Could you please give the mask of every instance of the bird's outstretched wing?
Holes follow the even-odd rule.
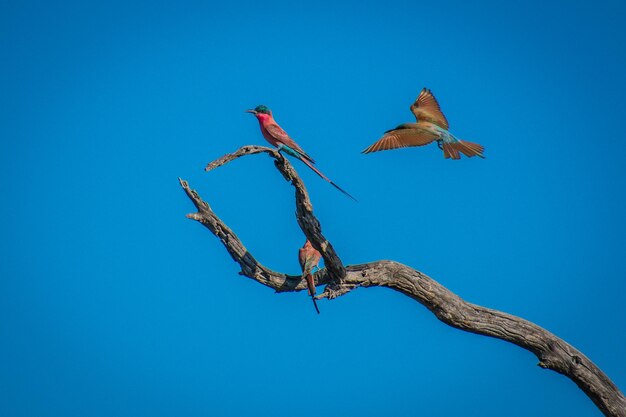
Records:
[[[292,139],[289,136],[281,127],[276,124],[271,124],[265,127],[268,132],[278,141],[291,148],[295,150],[306,159],[312,163],[316,162]]]
[[[362,153],[368,153],[385,150],[426,145],[437,139],[437,135],[427,130],[417,127],[416,124],[405,124],[399,126],[395,129],[386,132],[383,137],[369,147],[362,151]]]
[[[447,130],[450,128],[447,120],[442,112],[438,103],[431,91],[425,87],[420,93],[416,100],[410,107],[410,109],[413,113],[418,121],[427,121],[435,124]]]

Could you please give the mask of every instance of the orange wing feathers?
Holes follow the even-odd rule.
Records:
[[[384,136],[376,142],[361,152],[366,153],[401,148],[427,145],[437,138],[436,135],[424,129],[411,125],[414,127],[402,127],[386,132]]]
[[[460,159],[462,154],[468,157],[476,156],[483,158],[484,147],[479,144],[458,139],[449,132],[449,124],[432,92],[428,88],[423,88],[415,101],[410,108],[418,123],[407,123],[387,132],[377,141],[361,152],[366,153],[415,146],[423,146],[437,140],[439,147],[443,150],[444,158]]]
[[[450,128],[447,120],[442,112],[436,99],[430,90],[426,88],[423,88],[416,100],[410,107],[418,122],[421,121],[427,121],[435,124],[447,130]]]

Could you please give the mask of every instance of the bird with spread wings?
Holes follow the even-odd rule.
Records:
[[[449,124],[432,92],[424,87],[410,109],[416,118],[417,123],[406,123],[388,131],[376,142],[364,150],[363,153],[368,153],[407,147],[423,146],[435,141],[443,152],[445,158],[460,159],[461,153],[469,157],[477,156],[483,158],[484,147],[479,144],[459,139],[449,132]]]

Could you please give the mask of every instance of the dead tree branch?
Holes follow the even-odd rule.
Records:
[[[304,184],[293,167],[288,160],[283,157],[277,150],[266,147],[249,145],[241,148],[235,152],[224,156],[210,163],[205,167],[205,171],[210,171],[240,157],[265,152],[274,158],[274,162],[276,167],[286,180],[292,184],[295,189],[296,211],[296,218],[299,225],[306,237],[312,244],[322,255],[328,273],[334,282],[338,283],[342,281],[346,274],[343,264],[330,243],[322,234],[320,223],[313,213],[313,208]]]
[[[345,267],[330,243],[322,236],[320,223],[314,215],[312,205],[303,182],[289,162],[277,151],[269,148],[256,146],[246,146],[207,165],[207,172],[242,156],[265,152],[273,158],[276,166],[286,180],[295,187],[297,221],[305,235],[322,254],[326,267],[314,275],[317,285],[329,284],[319,298],[335,298],[357,287],[388,287],[412,298],[433,312],[438,319],[451,326],[462,330],[503,340],[524,348],[537,356],[540,367],[553,370],[568,377],[580,387],[606,416],[617,417],[626,417],[626,398],[607,376],[590,360],[574,347],[543,328],[519,317],[466,302],[433,279],[414,269],[397,262],[384,260]],[[237,236],[188,185],[186,181],[180,179],[181,186],[197,208],[197,212],[186,216],[200,222],[219,238],[232,257],[241,267],[240,274],[248,277],[279,292],[306,290],[306,283],[298,276],[292,276],[276,272],[262,265],[250,254]]]

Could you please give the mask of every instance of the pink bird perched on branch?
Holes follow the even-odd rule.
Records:
[[[277,124],[273,117],[271,110],[266,105],[260,105],[253,109],[246,110],[246,112],[253,114],[259,122],[261,131],[264,137],[269,143],[278,148],[279,151],[283,151],[292,156],[297,158],[305,164],[318,175],[336,188],[345,195],[356,201],[356,199],[328,178],[314,166],[315,162],[294,140],[290,138],[288,134]]]
[[[304,245],[299,251],[299,261],[302,271],[302,278],[305,278],[308,286],[308,292],[312,299],[315,308],[318,314],[320,313],[315,298],[316,289],[314,280],[311,272],[316,266],[319,270],[319,266],[318,266],[321,256],[320,252],[313,247],[309,240],[307,240]]]

